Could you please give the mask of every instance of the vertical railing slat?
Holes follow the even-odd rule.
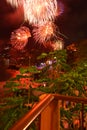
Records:
[[[61,100],[58,100],[58,109],[57,113],[58,119],[58,126],[57,130],[60,130],[60,110]]]
[[[58,118],[58,101],[54,100],[44,109],[44,110],[41,114],[41,126],[40,130],[59,130],[58,127],[59,127],[58,124],[58,119],[60,116]]]
[[[82,109],[81,114],[82,112],[81,118],[82,122],[81,123],[81,130],[84,130],[84,103],[82,103]]]

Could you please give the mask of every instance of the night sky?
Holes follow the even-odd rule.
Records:
[[[87,37],[87,0],[62,0],[65,6],[65,10],[64,12],[59,19],[60,20],[57,20],[59,24],[58,23],[60,30],[61,28],[61,31],[71,40],[69,41],[73,41],[77,40],[78,41],[80,39],[86,39]]]
[[[57,18],[56,22],[60,30],[60,32],[67,36],[70,41],[75,41],[81,39],[86,39],[87,37],[87,0],[61,0],[64,5],[64,10],[63,14],[59,17]],[[1,0],[0,3],[0,37],[5,36],[9,33],[15,28],[18,28],[23,22],[23,12],[22,7],[21,7],[17,9],[12,9],[10,5],[7,5],[6,1],[5,0]]]

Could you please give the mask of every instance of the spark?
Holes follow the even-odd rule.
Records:
[[[13,7],[17,7],[23,3],[23,0],[6,0],[7,2],[8,3],[12,5]]]
[[[28,38],[32,36],[31,35],[29,30],[30,29],[24,26],[23,26],[21,27],[20,28],[15,30],[15,31],[12,32],[10,40],[13,47],[18,50],[22,50],[26,45],[28,42]]]
[[[62,39],[60,40],[55,41],[55,43],[52,43],[51,46],[54,51],[57,50],[62,50],[64,47],[64,41]]]
[[[56,25],[55,27],[54,22],[57,16],[59,16],[63,11],[63,6],[61,2],[56,0],[7,0],[7,2],[11,4],[14,8],[14,6],[17,7],[21,4],[22,4],[24,13],[24,20],[28,22],[32,25],[33,29],[33,36],[36,42],[42,43],[44,44],[49,40],[51,40],[54,36],[57,39],[58,38],[55,33],[56,33]],[[16,36],[17,34],[16,38],[17,40],[23,42],[20,40],[24,38],[22,37],[21,39],[20,36],[22,34],[18,34],[17,32]],[[14,37],[14,32],[13,35]]]
[[[24,21],[30,22],[28,23],[34,25],[44,24],[48,21],[54,21],[56,17],[60,15],[63,11],[63,6],[61,2],[56,0],[6,0],[7,2],[8,3],[12,5],[13,7],[17,7],[21,5],[23,6],[24,14]]]
[[[37,26],[37,27],[33,29],[33,36],[37,43],[38,42],[44,44],[45,42],[49,40],[53,37],[55,36],[56,27],[54,23],[52,22],[47,22],[46,24],[39,26]]]
[[[46,23],[44,25],[40,25],[35,27],[34,28],[32,32],[34,38],[37,43],[42,44],[45,46],[48,46],[45,44],[49,44],[47,43],[51,41],[53,42],[61,44],[59,42],[59,41],[63,41],[63,38],[61,38],[66,36],[61,33],[60,32],[59,28],[52,22],[50,21]],[[56,45],[58,44],[54,45],[53,46],[58,46]],[[56,47],[52,47],[54,48]]]
[[[25,0],[24,5],[24,13],[25,21],[29,21],[30,24],[36,25],[39,24],[37,25],[42,24],[48,22],[46,21],[50,21],[54,20],[57,13],[57,1],[55,0]]]

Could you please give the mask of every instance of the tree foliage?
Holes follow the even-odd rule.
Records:
[[[20,68],[20,74],[13,78],[8,81],[7,82],[5,86],[9,90],[5,92],[8,93],[12,93],[12,97],[6,97],[5,102],[6,103],[4,107],[8,107],[10,105],[11,108],[12,106],[12,109],[6,109],[3,111],[2,111],[0,115],[2,118],[0,122],[2,122],[3,126],[6,126],[5,130],[6,129],[7,130],[8,127],[12,125],[15,120],[16,120],[26,112],[29,110],[28,108],[23,105],[27,103],[32,103],[32,104],[36,101],[38,101],[38,96],[34,95],[33,92],[35,90],[39,92],[40,91],[47,93],[55,93],[60,94],[73,96],[86,97],[87,95],[86,88],[87,90],[87,61],[85,60],[77,62],[74,66],[70,66],[67,62],[67,54],[66,50],[57,50],[59,51],[49,52],[48,54],[46,53],[42,53],[38,58],[37,56],[37,60],[44,63],[44,66],[40,69],[36,66],[29,66],[25,68]],[[71,104],[70,107],[68,102],[69,110],[67,110],[61,109],[61,115],[67,118],[67,119],[71,124],[72,116],[73,112],[76,112],[78,107],[78,110],[82,109],[81,108],[79,104],[75,105],[74,104],[74,108],[71,108]],[[39,85],[40,86],[36,88],[32,88],[32,84],[36,81]],[[0,109],[3,109],[3,106],[0,105]],[[87,106],[85,106],[85,111],[87,111]],[[7,115],[9,114],[10,116]],[[9,123],[8,121],[9,119]]]

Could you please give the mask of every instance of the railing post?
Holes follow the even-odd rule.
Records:
[[[57,106],[58,110],[57,109],[58,113],[57,111],[58,120],[58,126],[57,130],[60,130],[60,108],[61,100],[58,100],[58,108]]]
[[[86,130],[87,130],[87,112],[85,115],[85,126]]]
[[[81,115],[80,119],[81,117],[81,130],[84,130],[84,103],[82,103],[82,106]]]
[[[84,103],[82,103],[82,130],[84,130]]]
[[[54,100],[46,107],[48,108],[45,108],[43,112],[41,114],[41,125],[40,123],[41,127],[40,125],[40,130],[60,130],[60,118],[59,120],[60,116],[60,111],[59,107],[60,109],[59,105],[60,105],[59,101],[55,100]]]

